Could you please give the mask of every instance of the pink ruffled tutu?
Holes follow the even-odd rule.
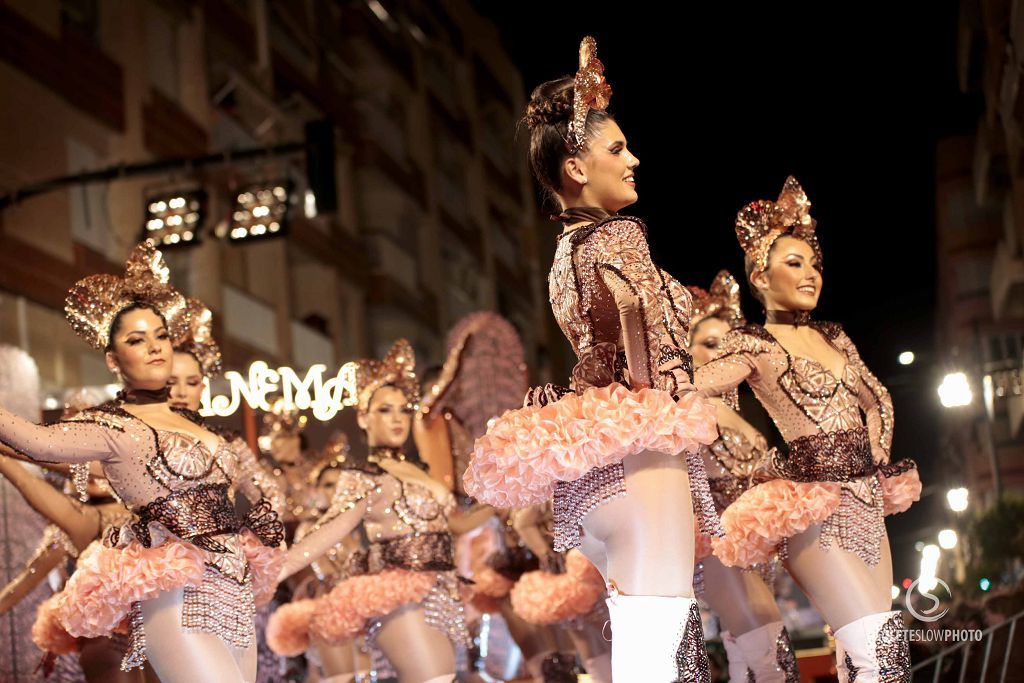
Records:
[[[474,596],[481,595],[489,598],[498,599],[508,596],[513,587],[515,582],[501,574],[492,568],[486,566],[473,574],[473,584],[472,588]]]
[[[57,603],[61,594],[57,593],[40,604],[37,609],[35,621],[32,628],[32,640],[43,652],[55,656],[60,656],[78,651],[79,647],[79,640],[68,633],[57,617]]]
[[[588,614],[597,602],[605,593],[605,583],[598,569],[578,550],[571,550],[566,555],[566,572],[561,574],[544,571],[526,572],[512,589],[510,596],[513,609],[525,621],[538,625],[549,625],[565,621]]]
[[[717,438],[714,407],[693,393],[684,394],[677,401],[666,391],[645,388],[635,392],[618,383],[590,388],[580,394],[570,393],[543,406],[533,405],[510,411],[501,416],[476,443],[474,455],[464,476],[466,492],[481,501],[501,508],[524,507],[551,499],[557,481],[574,482],[593,469],[615,464],[627,456],[648,450],[676,455],[710,444]]]
[[[55,601],[53,608],[61,624],[71,636],[88,638],[109,636],[128,615],[133,603],[152,599],[164,592],[188,586],[198,586],[202,583],[206,567],[206,552],[191,543],[171,538],[156,547],[146,548],[135,539],[120,547],[106,547],[96,540],[80,555],[75,572]],[[258,605],[272,597],[284,556],[280,549],[263,546],[251,532],[243,530],[241,537],[246,558],[249,563],[251,587]]]
[[[725,536],[711,540],[715,555],[726,566],[748,567],[770,561],[784,540],[802,532],[812,525],[822,523],[840,508],[842,485],[838,482],[818,482],[804,483],[783,479],[778,479],[755,485],[747,490],[722,513],[721,520]],[[884,516],[902,512],[920,498],[922,486],[916,467],[907,460],[895,465],[893,474],[886,474],[886,468],[880,468],[877,475],[882,491]]]
[[[354,576],[343,581],[333,588],[328,594],[317,600],[310,621],[309,629],[313,640],[335,645],[349,641],[363,631],[370,620],[382,617],[407,604],[422,602],[438,581],[438,572],[414,571],[403,569],[386,569],[377,573]]]
[[[287,657],[293,657],[303,654],[310,646],[310,624],[322,598],[313,598],[297,600],[279,607],[269,619],[266,630],[267,645],[276,654]]]

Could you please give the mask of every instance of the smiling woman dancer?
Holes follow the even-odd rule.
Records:
[[[311,606],[310,633],[312,642],[343,643],[366,630],[397,670],[401,683],[448,683],[455,679],[455,645],[469,645],[460,597],[460,585],[455,575],[452,534],[466,531],[484,520],[451,518],[456,503],[449,489],[406,458],[403,449],[408,440],[419,395],[414,353],[406,340],[398,340],[383,361],[365,359],[357,364],[358,423],[367,435],[369,453],[366,463],[342,469],[330,508],[307,535],[289,549],[281,581],[319,559],[360,526],[369,540],[368,549],[350,564],[349,576]]]
[[[135,515],[135,523],[122,528],[110,547],[100,547],[82,556],[56,608],[62,625],[75,637],[107,636],[126,619],[131,631],[131,645],[122,667],[130,669],[148,659],[163,683],[249,681],[255,677],[254,591],[273,581],[263,545],[273,548],[282,542],[282,527],[265,499],[255,506],[245,520],[238,519],[228,495],[236,462],[225,441],[203,427],[194,414],[172,410],[167,401],[173,342],[188,331],[185,299],[167,283],[169,274],[159,252],[146,242],[133,249],[124,276],[94,275],[75,283],[66,300],[66,314],[75,331],[96,349],[104,350],[107,366],[121,377],[125,386],[118,399],[51,426],[38,426],[0,409],[0,441],[38,462],[99,462],[114,491]]]
[[[789,177],[777,201],[760,200],[747,205],[737,216],[736,231],[746,257],[746,272],[755,296],[766,307],[766,324],[740,326],[726,335],[717,358],[697,369],[695,384],[705,395],[722,395],[746,380],[787,441],[788,455],[771,459],[768,475],[776,478],[745,491],[722,516],[727,536],[715,542],[715,555],[726,565],[745,566],[764,561],[778,549],[790,573],[835,632],[840,677],[858,681],[909,681],[910,659],[900,614],[891,610],[892,565],[883,515],[903,511],[920,496],[921,484],[913,461],[889,462],[894,420],[891,399],[886,389],[863,363],[853,343],[838,324],[810,321],[810,314],[817,305],[823,283],[821,251],[805,193],[795,179]]]
[[[731,680],[753,683],[796,683],[799,679],[797,662],[772,589],[775,558],[757,567],[763,571],[747,571],[725,566],[711,553],[710,540],[702,537],[698,552],[701,568],[702,596],[721,620]],[[750,477],[761,460],[770,456],[765,437],[740,415],[738,396],[734,391],[722,397],[711,399],[716,408],[719,439],[702,451],[716,508],[721,515],[750,484]],[[724,338],[731,329],[746,324],[740,306],[739,283],[726,271],[720,271],[708,291],[689,287],[694,296],[694,312],[690,334],[689,349],[697,370],[715,357]]]
[[[692,305],[687,290],[652,262],[642,221],[615,213],[637,201],[634,173],[640,161],[630,152],[623,132],[606,110],[611,93],[592,38],[585,38],[581,46],[578,74],[545,83],[533,90],[525,119],[531,131],[530,160],[535,176],[560,204],[562,228],[549,278],[550,298],[556,320],[578,356],[570,390],[549,385],[532,391],[524,408],[505,413],[477,443],[465,480],[468,494],[498,507],[525,507],[554,498],[554,550],[562,552],[578,546],[610,582],[608,604],[612,627],[612,667],[614,680],[654,682],[708,680],[708,666],[699,614],[692,587],[695,529],[694,498],[701,532],[717,535],[718,524],[698,448],[715,440],[714,409],[691,390],[691,361],[684,349]]]

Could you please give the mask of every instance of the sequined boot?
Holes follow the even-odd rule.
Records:
[[[840,671],[840,679],[853,683],[906,683],[911,682],[909,644],[905,637],[902,616],[899,611],[872,614],[857,620],[835,631],[835,638],[841,650],[837,646],[837,657],[841,651],[845,651],[837,666]]]
[[[612,678],[611,657],[610,652],[584,660],[584,665],[585,669],[593,683],[612,683]]]
[[[793,652],[788,632],[781,622],[773,622],[735,637],[735,643],[741,651],[748,670],[747,680],[759,683],[799,683],[799,675],[795,656]]]
[[[682,597],[632,596],[614,594],[607,599],[612,628],[612,674],[614,683],[707,683],[709,679],[709,664],[704,642],[701,620],[696,600]]]

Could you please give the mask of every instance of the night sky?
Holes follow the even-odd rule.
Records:
[[[955,62],[957,2],[845,3],[717,3],[658,3],[510,2],[476,1],[477,10],[497,23],[505,47],[522,72],[526,90],[545,80],[575,72],[579,39],[594,34],[613,94],[611,108],[641,163],[636,177],[640,202],[624,211],[647,221],[654,260],[684,283],[707,287],[717,270],[727,268],[742,278],[742,257],[732,225],[737,210],[755,198],[776,199],[786,175],[795,175],[809,195],[825,259],[824,288],[816,318],[842,322],[867,363],[893,393],[897,413],[894,458],[913,457],[920,462],[925,485],[936,484],[936,493],[890,523],[897,577],[916,576],[918,557],[912,542],[935,538],[929,513],[941,513],[945,483],[935,480],[937,406],[934,346],[936,272],[934,148],[938,138],[974,132],[980,111],[979,97],[959,93]],[[920,359],[909,371],[896,364],[897,353],[913,349]],[[760,323],[762,315],[744,290],[747,317]]]

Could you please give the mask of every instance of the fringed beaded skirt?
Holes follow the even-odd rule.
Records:
[[[867,428],[859,428],[812,435],[790,441],[788,457],[775,456],[772,469],[778,478],[755,485],[743,493],[721,514],[725,536],[712,541],[713,553],[727,566],[749,567],[768,562],[777,551],[784,556],[786,540],[816,524],[821,524],[819,543],[824,551],[836,546],[857,556],[871,567],[880,561],[880,545],[884,530],[884,516],[904,511],[920,498],[921,484],[915,463],[909,460],[878,466],[873,464]]]

